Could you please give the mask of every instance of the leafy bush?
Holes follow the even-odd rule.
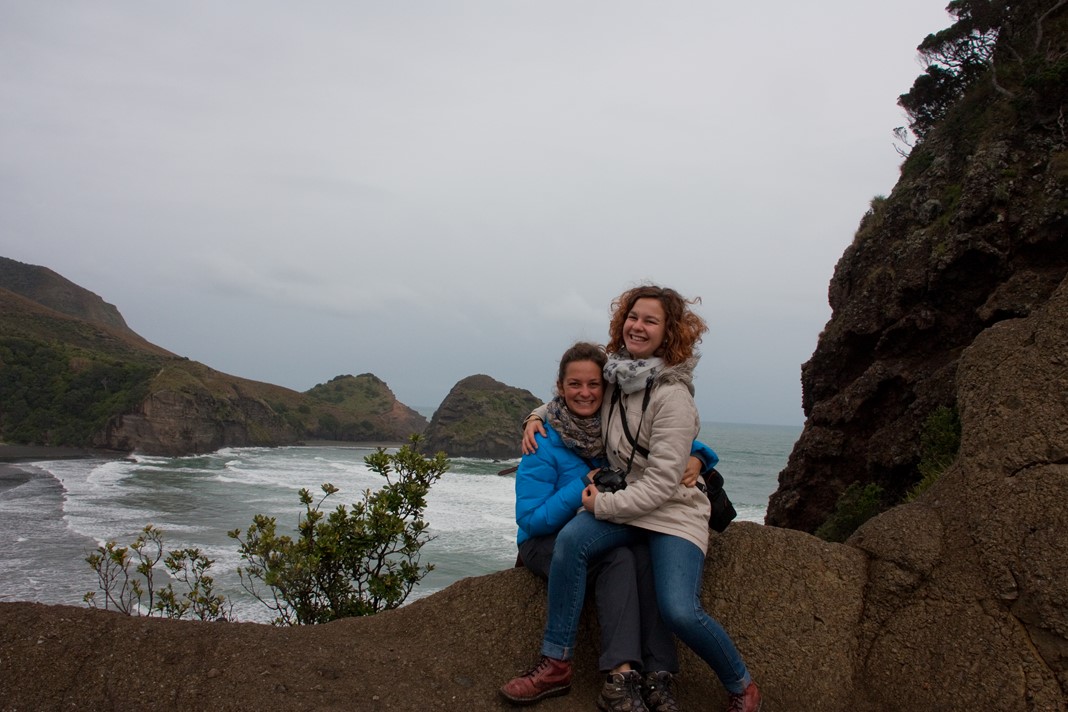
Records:
[[[826,541],[835,542],[843,542],[866,521],[885,509],[885,497],[882,487],[874,483],[863,485],[858,482],[853,482],[838,499],[834,511],[816,531],[815,535]]]
[[[243,536],[239,528],[228,534],[240,543],[239,553],[247,565],[239,569],[243,588],[274,612],[276,625],[324,623],[342,617],[369,615],[400,606],[413,588],[434,566],[418,564],[420,548],[430,539],[423,513],[429,488],[449,468],[443,452],[428,458],[417,451],[419,436],[412,436],[410,443],[391,454],[382,449],[364,459],[371,469],[386,478],[386,484],[376,491],[365,490],[362,501],[353,504],[351,510],[341,504],[327,515],[320,509],[325,500],[339,491],[329,483],[322,485],[323,496],[316,503],[307,488],[298,493],[305,510],[299,520],[296,538],[278,534],[275,518],[257,514]],[[262,593],[257,584],[267,585],[271,593]]]
[[[230,619],[224,596],[213,594],[213,578],[205,574],[214,562],[195,548],[170,551],[164,559],[163,532],[149,523],[129,547],[119,547],[115,541],[109,541],[85,559],[97,575],[99,592],[103,592],[103,608],[131,615],[159,616],[174,619],[182,619],[188,614],[193,618],[213,621]],[[179,596],[171,582],[157,592],[154,579],[155,567],[162,558],[169,574],[185,586],[186,591]],[[82,599],[92,607],[98,607],[97,592],[88,592]],[[147,604],[141,605],[147,594]]]

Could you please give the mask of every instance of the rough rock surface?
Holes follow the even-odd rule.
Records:
[[[1040,712],[1068,710],[1068,481],[1068,279],[1045,305],[1027,316],[988,328],[962,355],[956,387],[964,436],[959,461],[921,498],[869,520],[846,544],[831,544],[799,531],[737,522],[711,540],[702,592],[705,607],[732,635],[764,693],[766,711],[897,712],[901,710]],[[313,627],[281,629],[255,624],[215,624],[134,619],[102,611],[24,603],[0,603],[0,710],[120,709],[311,710],[503,710],[496,688],[534,660],[545,614],[545,585],[523,569],[514,569],[464,580],[400,610]],[[536,708],[548,712],[591,708],[599,686],[596,623],[587,608],[580,631],[574,687],[568,696],[544,701]],[[707,668],[683,648],[679,695],[683,709],[722,709],[726,696]]]
[[[543,402],[527,390],[508,386],[486,375],[473,375],[459,381],[452,389],[435,412],[425,433],[425,441],[421,447],[426,452],[444,451],[449,457],[472,457],[496,459],[516,458],[520,456],[519,444],[522,421],[531,410]]]
[[[151,455],[177,456],[214,451],[224,447],[269,446],[295,443],[298,439],[297,434],[262,398],[242,388],[242,379],[228,377],[216,379],[220,385],[212,389],[190,388],[155,390],[140,404],[137,410],[112,419],[93,444],[97,447],[125,451],[134,451]]]
[[[805,426],[769,504],[766,523],[814,532],[833,510],[838,497],[852,482],[877,483],[895,500],[918,480],[919,437],[928,416],[939,406],[955,406],[954,382],[961,354],[982,333],[999,321],[1028,315],[1046,301],[1068,271],[1068,146],[1064,126],[1064,106],[1068,104],[1068,82],[1041,79],[1063,75],[1063,58],[1068,51],[1068,13],[1062,3],[1011,3],[1023,16],[1001,34],[998,53],[1000,92],[989,79],[978,82],[911,154],[890,197],[876,199],[837,266],[828,292],[832,315],[802,373]],[[1035,70],[1025,81],[1020,71],[1021,62]],[[1031,88],[1039,81],[1050,81],[1038,91]],[[1041,23],[1041,43],[1036,44],[1035,32]]]
[[[985,331],[961,356],[956,393],[962,418],[962,442],[959,460],[921,499],[888,512],[867,523],[847,542],[869,553],[871,561],[864,630],[865,664],[859,672],[877,701],[899,700],[902,708],[1033,710],[1064,710],[1068,686],[1068,483],[1068,283],[1066,279],[1047,304],[1028,318],[1005,321]],[[923,686],[903,686],[906,679],[923,680]]]

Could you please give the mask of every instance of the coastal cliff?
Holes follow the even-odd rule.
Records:
[[[898,501],[919,478],[920,441],[927,419],[939,408],[959,409],[955,380],[964,350],[1003,320],[1025,317],[1043,306],[1068,272],[1068,145],[1065,120],[1068,89],[1068,14],[1062,2],[994,3],[1005,15],[988,61],[975,64],[975,79],[914,147],[902,167],[902,177],[888,197],[877,196],[836,268],[828,291],[832,314],[809,361],[802,366],[804,428],[769,504],[766,523],[814,532],[834,509],[838,499],[852,483],[879,485],[891,501]],[[957,26],[980,37],[994,36],[964,10]]]
[[[1068,300],[1068,280],[1064,280],[1048,302],[1027,317],[1002,321],[963,350],[953,388],[961,412],[962,442],[959,460],[921,498],[871,519],[845,544],[828,543],[800,531],[736,522],[711,539],[701,596],[705,606],[731,633],[763,691],[767,710],[865,712],[934,709],[945,712],[1066,710],[1068,704],[1068,507]],[[403,608],[373,616],[299,628],[273,628],[263,625],[152,620],[87,609],[24,603],[0,603],[0,710],[43,709],[501,710],[497,687],[534,659],[546,613],[544,583],[523,569],[465,579]],[[580,630],[574,687],[568,696],[541,702],[537,709],[554,712],[590,707],[598,692],[596,618],[587,607]],[[724,691],[705,665],[682,648],[679,696],[683,709],[714,709],[726,703]]]
[[[426,429],[426,418],[398,401],[386,383],[371,374],[339,376],[304,393],[226,374],[158,347],[131,330],[115,306],[46,268],[0,257],[0,440],[25,444],[83,447],[171,456],[209,452],[225,447],[286,445],[309,439],[384,442],[403,442]]]

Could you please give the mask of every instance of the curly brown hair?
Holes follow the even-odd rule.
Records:
[[[643,285],[628,290],[612,301],[613,314],[611,318],[607,350],[610,355],[624,350],[623,327],[627,316],[639,299],[654,298],[661,302],[666,317],[664,341],[654,354],[663,359],[667,365],[676,365],[684,362],[694,355],[696,344],[700,343],[702,335],[708,331],[707,323],[689,307],[701,303],[700,297],[685,299],[675,290],[654,285]]]

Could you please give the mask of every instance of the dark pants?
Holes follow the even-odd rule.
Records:
[[[678,660],[674,637],[661,618],[658,610],[648,547],[644,543],[618,547],[591,561],[588,570],[588,587],[593,589],[601,632],[600,670],[607,672],[626,662],[643,671],[678,672]],[[526,539],[519,547],[519,553],[524,565],[539,577],[547,580],[556,538],[556,534]]]

